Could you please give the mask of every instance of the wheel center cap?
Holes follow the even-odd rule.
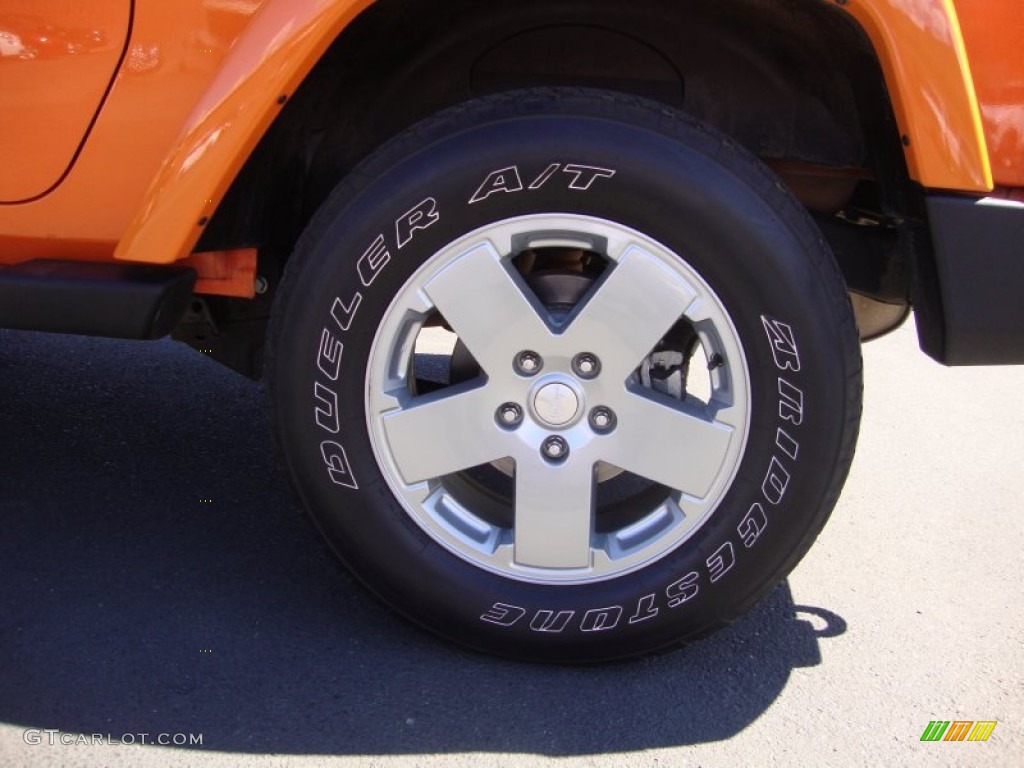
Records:
[[[535,413],[542,421],[551,426],[564,426],[573,420],[578,414],[580,403],[577,394],[566,384],[555,382],[541,387],[536,393],[533,404]]]

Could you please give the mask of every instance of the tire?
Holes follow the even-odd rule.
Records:
[[[447,638],[482,651],[529,660],[568,662],[608,660],[656,652],[705,635],[747,611],[794,567],[824,526],[852,460],[860,412],[861,372],[857,331],[844,284],[832,256],[805,211],[758,160],[684,114],[631,97],[591,90],[541,89],[480,98],[420,123],[379,150],[336,189],[306,230],[286,271],[272,323],[267,365],[269,402],[280,451],[299,496],[338,557],[377,595],[414,621]]]

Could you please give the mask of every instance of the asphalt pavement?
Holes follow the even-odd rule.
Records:
[[[1023,765],[1024,756],[1024,368],[945,369],[922,356],[910,326],[865,348],[866,398],[860,445],[849,482],[827,529],[797,570],[746,618],[697,645],[652,659],[590,668],[544,667],[497,660],[453,647],[410,626],[372,598],[333,562],[299,511],[273,456],[259,386],[170,341],[140,343],[0,331],[0,766],[457,766]],[[987,742],[921,742],[932,720],[998,722]]]

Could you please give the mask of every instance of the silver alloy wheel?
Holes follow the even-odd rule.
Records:
[[[648,565],[678,547],[710,519],[734,479],[745,449],[749,425],[749,378],[745,354],[729,315],[713,291],[682,257],[630,228],[598,218],[566,214],[544,214],[504,220],[470,233],[432,256],[403,287],[385,314],[372,345],[366,380],[367,422],[375,457],[390,488],[412,519],[429,535],[459,557],[498,575],[534,583],[580,584],[612,578]],[[568,317],[543,306],[511,262],[524,249],[579,248],[603,256],[610,266]],[[661,339],[682,319],[693,327],[709,370],[706,396],[675,399],[645,387],[639,371]],[[418,339],[430,318],[440,315],[481,367],[483,376],[419,395],[412,379]],[[620,470],[666,489],[621,527],[601,531],[594,522],[598,482]],[[486,494],[461,492],[460,474],[479,466],[511,462],[515,467],[511,523],[496,521]]]

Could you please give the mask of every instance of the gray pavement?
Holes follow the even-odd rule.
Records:
[[[741,622],[695,646],[653,659],[596,668],[549,668],[505,662],[462,651],[426,636],[378,605],[331,560],[299,513],[273,458],[257,386],[170,342],[143,344],[0,331],[0,766],[320,766],[532,766],[941,765],[1020,766],[1024,760],[1024,368],[943,369],[919,353],[910,326],[866,347],[865,416],[858,455],[845,493],[817,545],[786,582]],[[921,733],[933,719],[999,721],[986,743],[921,743]],[[202,747],[84,744],[94,733],[147,739],[202,734]]]

